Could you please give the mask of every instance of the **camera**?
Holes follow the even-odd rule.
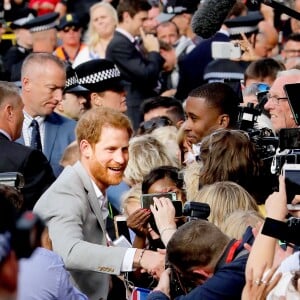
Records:
[[[19,190],[23,188],[24,186],[25,180],[24,182],[24,177],[21,173],[17,172],[2,172],[4,173],[0,173],[0,184],[4,184],[5,185],[14,187]]]
[[[293,218],[289,218],[287,222],[284,222],[270,218],[266,218],[262,230],[262,234],[278,239],[283,242],[288,243],[292,243],[298,246],[300,246],[300,234],[299,236],[300,228],[300,219],[292,217]]]
[[[207,220],[210,214],[210,206],[206,203],[196,202],[188,201],[188,203],[187,201],[183,207],[183,210],[182,215],[187,216],[188,221],[194,220],[197,219],[202,219]]]
[[[141,204],[142,208],[150,209],[150,205],[154,205],[154,203],[153,198],[156,197],[156,198],[165,197],[171,200],[173,205],[175,209],[175,217],[181,217],[182,215],[182,201],[178,200],[177,201],[177,196],[175,192],[168,192],[164,193],[160,193],[146,194],[142,194],[141,197]]]

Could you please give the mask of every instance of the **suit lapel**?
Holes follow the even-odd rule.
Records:
[[[94,212],[103,232],[106,232],[106,228],[105,223],[103,219],[98,199],[97,199],[91,180],[86,171],[80,162],[77,162],[74,166],[75,171],[82,180],[87,193],[88,200],[93,212]]]
[[[60,124],[54,121],[56,120],[55,115],[51,114],[52,115],[47,116],[45,120],[45,129],[44,152],[47,158],[48,157],[50,159],[53,149],[57,135]]]

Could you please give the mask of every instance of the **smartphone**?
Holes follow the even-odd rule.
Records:
[[[118,215],[114,217],[114,225],[116,234],[116,238],[118,238],[122,236],[122,235],[129,241],[131,241],[129,229],[127,226],[126,220],[126,216],[120,215]]]
[[[284,175],[285,179],[286,190],[287,198],[287,204],[291,204],[292,200],[294,199],[295,195],[300,195],[300,164],[289,164],[285,163],[282,168],[282,174]]]
[[[292,84],[287,84],[283,86],[285,92],[288,99],[289,104],[294,118],[296,124],[299,125],[300,125],[300,97],[299,99],[300,93],[300,83],[296,83]]]
[[[182,216],[183,207],[182,205],[182,201],[178,200],[175,192],[170,192],[166,193],[148,194],[142,194],[141,197],[141,202],[142,208],[146,208],[149,209],[151,204],[152,206],[154,203],[153,198],[156,197],[158,198],[163,197],[169,198],[172,202],[175,208],[175,217],[179,217]]]
[[[281,151],[285,149],[300,149],[300,128],[281,128],[279,132],[279,147]],[[297,159],[295,159],[294,163],[296,163]]]
[[[212,57],[215,59],[239,59],[241,56],[241,49],[239,44],[238,43],[228,42],[222,42],[214,41],[216,42],[212,42]]]
[[[146,194],[142,194],[141,197],[141,202],[142,208],[143,208],[149,209],[151,204],[152,206],[154,203],[153,199],[154,197],[158,198],[163,197],[169,198],[172,202],[173,201],[177,200],[177,197],[175,192],[169,192],[165,193],[160,193]]]

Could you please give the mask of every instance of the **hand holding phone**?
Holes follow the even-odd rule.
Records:
[[[285,178],[285,182],[287,199],[287,204],[291,204],[293,200],[296,195],[300,195],[300,164],[287,164],[285,163],[282,168],[282,172]],[[291,208],[292,210],[292,206],[290,206]]]

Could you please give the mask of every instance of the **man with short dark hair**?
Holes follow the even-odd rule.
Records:
[[[169,117],[173,124],[179,127],[184,121],[184,112],[182,104],[180,101],[170,97],[157,96],[147,99],[143,102],[141,106],[141,110],[144,120],[147,121],[155,117],[161,116],[165,116]]]
[[[163,58],[159,52],[159,43],[157,38],[149,34],[146,35],[142,29],[143,22],[148,19],[148,12],[152,6],[145,0],[124,0],[119,3],[117,9],[119,24],[113,38],[107,47],[106,58],[114,62],[120,71],[127,95],[127,113],[133,123],[134,129],[138,128],[141,118],[139,111],[141,100],[157,95],[159,87],[158,81],[164,62]],[[147,52],[147,57],[144,56],[136,42],[135,36],[141,36],[143,42],[143,46]]]
[[[201,142],[202,138],[208,135],[217,129],[234,128],[236,125],[238,113],[239,98],[231,87],[224,83],[214,82],[216,83],[209,83],[201,86],[191,91],[186,101],[185,110],[186,116],[187,118],[183,126],[184,126],[188,141],[193,144],[197,144]]]
[[[218,299],[229,300],[241,299],[242,290],[245,284],[245,269],[248,257],[248,251],[244,249],[244,242],[250,243],[253,242],[253,238],[250,227],[245,233],[242,241],[236,240],[232,240],[213,224],[204,220],[199,219],[184,224],[176,231],[168,243],[167,248],[167,254],[168,262],[172,269],[175,276],[180,282],[183,289],[187,289],[186,294],[175,298],[177,300],[199,299],[212,300]],[[169,299],[172,292],[172,284],[170,292],[170,270],[165,270],[160,279],[158,285],[148,297],[147,300],[162,300]]]

